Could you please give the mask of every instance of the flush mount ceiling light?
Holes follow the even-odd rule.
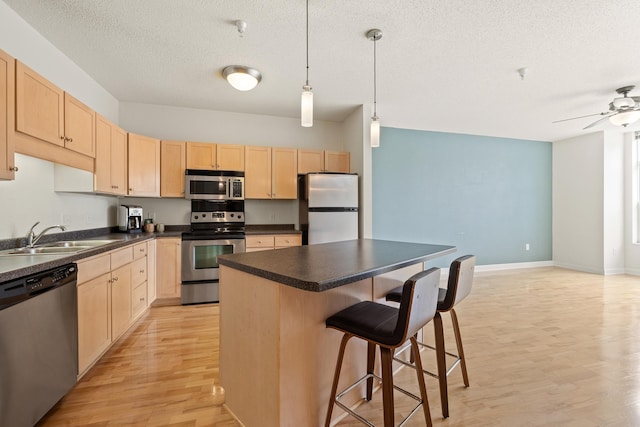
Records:
[[[232,65],[224,68],[222,72],[223,77],[236,89],[242,91],[247,91],[253,89],[261,81],[262,77],[261,73],[257,69],[245,66],[237,65]]]
[[[308,9],[309,5],[309,1],[307,0],[306,5],[306,82],[303,86],[303,91],[301,97],[301,126],[306,127],[313,127],[313,95],[312,88],[309,84],[309,14]]]
[[[382,35],[382,31],[378,29],[372,29],[367,32],[367,38],[374,42],[374,65],[373,69],[374,83],[374,90],[373,115],[371,119],[370,136],[370,143],[371,147],[380,147],[380,125],[379,118],[377,115],[377,110],[376,75],[376,42],[381,39]]]

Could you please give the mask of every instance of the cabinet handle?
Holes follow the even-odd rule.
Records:
[[[144,270],[140,270],[140,274],[144,274],[146,272]]]
[[[68,138],[67,141],[69,142],[73,142],[73,138]]]
[[[20,169],[16,166],[12,166],[8,168],[10,169],[8,170],[16,172]]]
[[[60,136],[60,139],[64,141],[66,141],[66,137],[64,136]]]
[[[115,282],[118,281],[118,277],[114,277],[112,280]]]
[[[132,192],[134,191],[133,188],[129,188],[129,191]]]
[[[140,299],[141,302],[145,301],[145,299],[146,298],[142,297]]]

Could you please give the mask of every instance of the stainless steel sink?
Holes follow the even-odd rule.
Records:
[[[117,239],[105,239],[101,240],[84,240],[60,241],[36,246],[32,248],[27,247],[7,250],[0,252],[0,256],[19,255],[52,255],[71,254],[76,253],[112,243],[121,241]]]
[[[84,240],[64,241],[60,241],[41,245],[37,245],[36,248],[83,248],[81,249],[97,247],[120,241],[116,239],[109,240],[108,238],[103,240]]]

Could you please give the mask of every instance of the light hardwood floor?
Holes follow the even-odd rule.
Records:
[[[640,426],[640,278],[631,276],[602,276],[554,268],[539,268],[496,272],[476,273],[471,295],[457,307],[471,385],[465,390],[458,368],[449,377],[450,418],[442,420],[436,379],[426,378],[434,426]],[[219,404],[219,397],[211,394],[218,377],[218,305],[200,305],[181,307],[156,307],[88,373],[39,425],[101,426],[124,425],[151,426],[238,426]],[[361,406],[360,411],[377,425],[381,423],[380,398],[376,395],[372,401]],[[417,391],[414,373],[404,368],[395,378],[398,384]],[[455,348],[449,318],[444,316],[448,350]],[[425,349],[422,353],[424,364],[434,369],[435,355]],[[409,404],[396,392],[396,411],[401,414]],[[422,426],[425,420],[417,413],[407,425]],[[339,426],[362,425],[352,418],[344,418]]]

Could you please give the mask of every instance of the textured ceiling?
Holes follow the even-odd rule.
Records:
[[[594,117],[553,124],[555,120],[606,111],[617,87],[633,84],[639,88],[630,95],[640,95],[640,1],[636,0],[383,0],[310,0],[310,82],[314,92],[315,120],[341,121],[358,105],[370,106],[373,96],[373,43],[364,36],[370,28],[380,28],[384,35],[377,45],[378,71],[378,113],[384,126],[552,141],[598,130],[623,130],[608,124],[583,131],[583,127],[599,118]],[[300,92],[305,80],[305,0],[3,0],[8,5],[119,100],[123,101],[291,117],[299,117]],[[238,92],[221,78],[221,69],[234,63],[258,68],[264,76],[259,86],[250,92]],[[249,24],[242,38],[233,23],[240,18]],[[521,66],[529,69],[524,81],[516,72]]]

